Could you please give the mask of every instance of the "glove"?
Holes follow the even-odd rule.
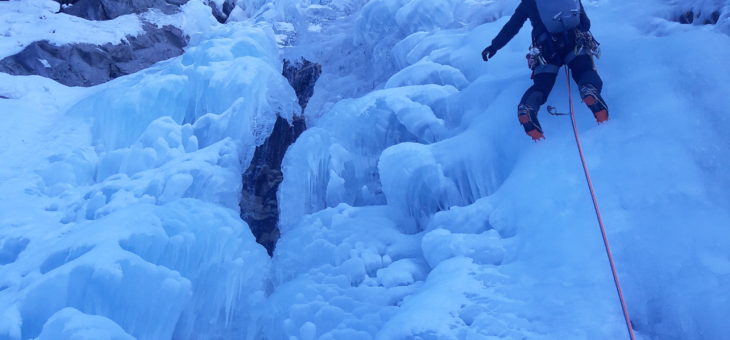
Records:
[[[496,50],[490,45],[484,49],[482,53],[482,57],[485,62],[492,58],[496,53]]]

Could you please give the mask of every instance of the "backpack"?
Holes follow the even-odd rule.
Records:
[[[580,0],[535,0],[540,17],[548,31],[553,34],[568,31],[575,28],[580,25],[581,15],[581,5]]]

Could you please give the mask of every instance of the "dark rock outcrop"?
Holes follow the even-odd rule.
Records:
[[[284,60],[283,74],[295,91],[300,106],[304,112],[309,100],[313,95],[315,85],[322,72],[321,65],[311,62],[305,59],[300,59],[302,60],[293,63],[288,60]]]
[[[248,223],[258,243],[262,244],[272,256],[279,234],[278,224],[279,214],[277,192],[280,184],[283,180],[281,164],[288,148],[307,127],[302,116],[296,116],[291,124],[285,119],[278,117],[272,132],[263,145],[259,146],[256,150],[250,165],[242,177],[243,185],[240,205],[241,211],[241,218]],[[321,73],[321,66],[303,59],[293,64],[285,60],[283,73],[296,93],[303,112],[314,91],[314,86]]]
[[[225,23],[227,20],[230,14],[236,5],[236,0],[225,0],[221,8],[219,8],[215,2],[211,1],[208,2],[208,6],[211,7],[213,15],[219,23]]]
[[[55,0],[62,5],[61,12],[90,20],[109,20],[127,14],[137,14],[142,13],[152,8],[161,10],[164,14],[171,14],[179,11],[179,6],[186,3],[189,0]]]
[[[34,42],[18,54],[0,60],[0,72],[16,75],[38,75],[52,79],[69,86],[93,86],[144,69],[159,61],[182,55],[189,38],[179,29],[173,26],[158,27],[153,25],[145,25],[145,33],[138,36],[128,36],[126,40],[118,45],[109,43],[101,46],[90,44],[73,44],[58,46],[51,44],[47,41]]]

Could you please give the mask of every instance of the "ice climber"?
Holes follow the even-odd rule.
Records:
[[[525,93],[518,106],[518,118],[526,133],[536,141],[544,138],[543,130],[537,119],[537,114],[540,108],[546,101],[554,85],[560,66],[567,65],[571,69],[573,78],[579,87],[582,100],[591,110],[599,124],[608,120],[608,108],[601,96],[602,81],[596,70],[593,56],[599,57],[600,52],[598,45],[589,30],[591,25],[580,0],[522,0],[515,12],[490,45],[483,50],[482,55],[484,61],[488,61],[517,34],[527,19],[531,21],[533,43],[527,56],[534,83]]]

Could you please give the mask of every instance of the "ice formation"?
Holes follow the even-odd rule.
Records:
[[[253,312],[264,300],[270,261],[264,249],[257,245],[246,224],[237,216],[241,169],[247,165],[255,147],[269,134],[278,115],[290,120],[299,111],[294,92],[280,73],[281,65],[272,32],[264,27],[241,23],[211,28],[200,34],[199,45],[189,48],[183,56],[163,62],[150,69],[89,90],[69,89],[35,77],[5,77],[2,93],[7,97],[2,117],[17,124],[17,132],[7,125],[3,131],[6,141],[20,146],[4,152],[8,171],[3,171],[3,195],[14,198],[3,200],[0,241],[0,303],[2,307],[0,338],[88,339],[237,338],[254,332]],[[25,146],[23,141],[36,140],[37,146]],[[42,114],[36,117],[28,115],[29,109]],[[15,172],[24,165],[29,171]],[[192,6],[190,18],[198,11]]]
[[[0,222],[0,339],[619,339],[627,336],[568,120],[540,114],[548,140],[531,143],[516,121],[516,102],[531,82],[523,58],[530,39],[527,27],[486,65],[478,55],[505,22],[518,1],[464,0],[428,0],[238,1],[225,25],[218,24],[201,1],[191,0],[178,15],[193,38],[184,55],[90,89],[69,88],[39,77],[0,76],[0,146]],[[613,120],[597,127],[586,107],[578,106],[578,122],[636,332],[641,339],[722,339],[728,334],[730,269],[730,198],[728,118],[723,100],[730,92],[726,81],[730,51],[727,1],[636,1],[586,0],[585,5],[604,53],[598,62]],[[324,66],[305,114],[308,128],[289,149],[283,163],[284,180],[278,192],[281,238],[271,259],[238,216],[242,173],[279,116],[290,121],[299,111],[297,97],[281,73],[281,58],[301,55]],[[17,41],[29,41],[1,9],[20,2],[0,3],[0,18],[12,24],[0,41],[1,56],[17,53]],[[568,90],[561,78],[548,102],[563,109]],[[42,12],[68,25],[90,25],[74,18]],[[689,25],[676,18],[690,9],[696,19]],[[45,1],[32,1],[35,11],[47,11]],[[115,25],[131,18],[122,16],[103,25]],[[716,23],[702,24],[716,12]],[[67,39],[93,39],[82,35]]]

